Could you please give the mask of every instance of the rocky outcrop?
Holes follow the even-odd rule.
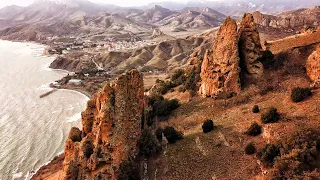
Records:
[[[107,85],[99,92],[94,95],[88,102],[86,110],[82,114],[82,133],[80,138],[79,130],[74,128],[71,130],[65,146],[65,157],[63,165],[63,179],[93,179],[97,178],[108,179],[116,179],[120,163],[131,157],[135,157],[137,150],[137,142],[141,132],[141,120],[144,107],[144,102],[143,79],[141,74],[135,69],[116,78],[114,82]]]
[[[203,61],[200,74],[202,82],[200,87],[199,92],[202,96],[215,98],[224,97],[234,94],[238,94],[241,90],[240,83],[240,73],[238,43],[238,39],[237,26],[236,21],[228,17],[220,28],[213,46],[212,48],[206,51]]]
[[[320,82],[320,47],[318,47],[315,52],[312,53],[309,57],[306,63],[306,68],[307,74],[312,81],[315,82]]]
[[[240,25],[239,32],[239,51],[241,64],[242,72],[251,75],[255,76],[259,76],[262,75],[263,71],[263,64],[258,60],[262,57],[263,53],[263,50],[260,42],[260,38],[259,33],[254,22],[254,19],[252,14],[246,13],[248,14],[245,14]]]

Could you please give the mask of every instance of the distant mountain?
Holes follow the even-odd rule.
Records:
[[[154,23],[163,19],[171,15],[175,14],[175,12],[157,5],[156,5],[150,9],[148,9],[139,13],[128,16],[127,17],[136,21],[139,22]]]
[[[223,22],[226,17],[226,16],[220,13],[209,8],[184,8],[178,13],[168,17],[162,20],[158,23],[161,26],[169,26],[175,28],[207,28],[219,26]]]
[[[310,0],[306,1],[294,0],[270,0],[266,1],[262,0],[220,0],[216,1],[200,0],[191,0],[186,3],[182,3],[170,2],[166,1],[164,2],[152,3],[146,6],[147,7],[153,6],[156,4],[169,9],[173,9],[180,10],[187,7],[199,7],[203,8],[208,7],[212,9],[216,10],[223,14],[231,16],[241,16],[247,12],[251,12],[260,11],[264,13],[274,14],[278,14],[282,12],[302,8],[309,8],[315,6],[320,5],[319,0]]]
[[[254,17],[256,23],[262,26],[268,27],[279,28],[290,28],[294,29],[297,28],[301,28],[304,26],[318,26],[320,23],[320,6],[315,6],[317,7],[300,9],[292,11],[284,12],[278,15],[270,15],[264,14],[260,12],[255,12],[253,13]]]
[[[8,6],[1,9],[0,10],[0,19],[10,19],[19,13],[23,8],[23,7],[12,5],[13,6]]]
[[[152,29],[158,26],[169,26],[173,28],[209,28],[219,26],[226,16],[209,8],[186,8],[182,10],[171,10],[157,5],[151,8],[145,10],[132,8],[123,8],[115,6],[105,5],[99,5],[86,0],[69,0],[65,1],[57,0],[38,0],[29,6],[24,8],[8,7],[0,10],[0,14],[6,14],[0,21],[0,37],[5,39],[26,40],[43,40],[49,36],[85,36],[107,32],[114,34],[124,33],[127,34],[143,33],[148,32],[152,35]],[[16,12],[9,15],[5,12]]]

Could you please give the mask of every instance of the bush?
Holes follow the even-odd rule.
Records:
[[[188,75],[186,78],[185,84],[184,84],[186,89],[189,90],[199,91],[198,90],[198,88],[197,83],[201,80],[200,76],[200,72],[196,72],[196,71],[194,68]]]
[[[164,97],[159,95],[156,95],[148,97],[148,104],[149,106],[153,106],[155,102],[159,101],[163,101],[164,99]]]
[[[75,127],[72,127],[69,133],[69,138],[74,142],[80,142],[82,140],[81,135],[81,130],[80,132],[79,128]]]
[[[255,153],[256,151],[256,149],[254,143],[250,143],[246,145],[248,146],[245,147],[245,152],[247,155],[251,155]]]
[[[184,83],[186,79],[185,75],[183,74],[185,74],[184,70],[180,69],[179,69],[175,71],[171,78],[171,80],[175,86],[178,86]]]
[[[138,142],[139,147],[139,151],[140,155],[141,155],[148,158],[149,157],[153,156],[159,150],[160,146],[155,136],[151,130],[149,129],[144,129],[142,132],[142,134]]]
[[[120,164],[118,180],[140,180],[140,171],[139,164],[132,161],[125,161]]]
[[[283,138],[280,143],[281,156],[276,159],[274,166],[276,170],[276,177],[280,179],[296,179],[296,177],[303,177],[306,172],[311,172],[310,173],[319,167],[318,160],[320,153],[318,148],[317,150],[317,143],[320,139],[320,135],[318,129],[304,129],[297,131],[294,135]]]
[[[258,105],[254,105],[252,109],[252,112],[255,113],[259,113],[260,111],[259,106]]]
[[[272,66],[274,62],[274,57],[273,53],[269,50],[265,50],[267,51],[264,51],[262,57],[258,60],[261,61],[263,63],[264,67],[268,68],[267,69],[271,67],[272,67]]]
[[[212,120],[207,120],[203,123],[202,128],[204,133],[206,133],[211,132],[214,128],[214,124]]]
[[[157,117],[155,116],[161,117],[165,117],[169,115],[170,115],[171,112],[176,109],[180,106],[179,101],[176,99],[171,100],[165,99],[164,100],[160,100],[155,102],[153,105],[152,117]]]
[[[277,156],[280,156],[280,151],[278,146],[273,144],[268,144],[257,154],[259,155],[257,155],[259,159],[260,159],[263,164],[269,167],[271,167],[273,165],[274,161]]]
[[[91,141],[85,141],[82,146],[82,150],[85,156],[88,158],[93,154],[93,151],[94,147]]]
[[[300,102],[304,100],[306,98],[312,95],[312,92],[310,88],[301,88],[297,87],[299,88],[294,88],[291,93],[291,98],[293,102]]]
[[[278,113],[276,108],[272,107],[271,108],[270,107],[266,113],[261,115],[261,119],[262,123],[266,124],[269,123],[274,123],[278,121],[280,117],[279,113]]]
[[[158,128],[155,133],[157,138],[160,143],[162,142],[163,133],[163,129],[162,128]]]
[[[173,143],[177,142],[179,140],[183,139],[183,134],[180,132],[176,131],[173,127],[169,126],[168,126],[164,129],[163,133],[166,138],[168,141],[168,142],[172,144]]]
[[[262,128],[258,123],[254,122],[249,128],[246,132],[247,135],[252,136],[256,136],[260,135],[262,131],[261,130]]]

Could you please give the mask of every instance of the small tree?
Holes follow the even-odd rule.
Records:
[[[160,146],[155,136],[151,130],[149,129],[144,129],[138,143],[139,145],[139,151],[142,156],[147,157],[147,158],[152,156],[153,155],[159,150]]]
[[[294,88],[291,93],[291,98],[293,102],[300,102],[304,100],[306,98],[310,96],[312,96],[312,92],[310,88],[301,88],[297,87],[299,88]]]
[[[205,121],[202,126],[203,132],[206,133],[211,132],[214,128],[214,124],[212,120],[209,119]]]
[[[278,121],[280,117],[280,114],[278,113],[276,108],[272,107],[271,108],[270,107],[266,113],[261,115],[261,119],[262,123],[266,124],[269,123],[274,123]]]
[[[132,161],[125,161],[120,164],[118,180],[140,180],[140,171],[139,164]]]
[[[256,149],[254,143],[250,142],[252,143],[247,144],[245,148],[245,152],[247,155],[251,155],[255,153],[256,151]]]
[[[268,166],[272,166],[276,157],[280,155],[280,152],[279,147],[273,144],[267,144],[257,155],[258,157],[264,165]]]
[[[254,122],[249,128],[246,132],[247,135],[252,136],[257,136],[261,134],[261,130],[262,128],[258,123]]]
[[[172,127],[171,126],[167,126],[164,130],[163,133],[166,138],[168,141],[168,142],[172,144],[173,143],[177,142],[179,140],[183,139],[183,134],[181,132],[177,131]]]

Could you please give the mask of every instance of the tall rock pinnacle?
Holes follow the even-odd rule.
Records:
[[[263,55],[263,51],[261,46],[259,33],[254,22],[254,18],[253,18],[252,14],[246,13],[248,14],[244,14],[244,16],[240,25],[239,32],[239,52],[241,64],[242,72],[246,74],[252,75],[257,77],[258,76],[262,75],[263,71],[263,65],[259,60],[262,56]]]
[[[236,21],[228,17],[220,28],[213,46],[211,49],[206,51],[201,70],[201,74],[200,74],[202,81],[199,91],[200,94],[206,97],[211,97],[215,98],[224,97],[234,94],[239,94],[241,89],[240,84],[240,68],[239,63],[240,63],[238,47],[238,39],[237,26]]]
[[[63,179],[93,179],[97,178],[108,179],[116,179],[120,163],[131,157],[134,157],[137,153],[137,142],[141,134],[141,122],[144,106],[144,102],[143,79],[141,74],[137,70],[132,70],[116,78],[114,82],[104,87],[104,89],[94,95],[88,102],[86,110],[82,114],[82,123],[83,127],[82,132],[75,127],[71,130],[65,146],[65,157],[63,170],[64,174]]]

